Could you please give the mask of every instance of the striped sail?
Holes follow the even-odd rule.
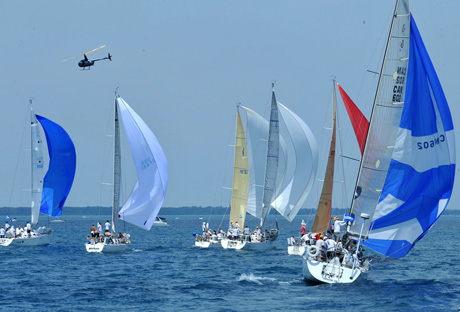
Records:
[[[246,143],[245,135],[239,111],[237,108],[237,122],[235,143],[234,166],[233,180],[230,222],[238,221],[241,229],[244,227],[245,222],[246,210],[248,199],[249,186],[250,180],[248,151]]]
[[[165,197],[168,180],[168,164],[164,153],[158,141],[153,133],[141,118],[137,114],[121,97],[117,97],[116,100],[130,147],[137,174],[137,181],[129,197],[119,212],[120,219],[124,220],[147,230],[150,230],[161,207]]]
[[[373,218],[368,241],[363,244],[387,256],[398,258],[403,256],[420,240],[439,217],[446,207],[451,196],[455,173],[455,144],[454,129],[449,108],[440,83],[413,18],[410,18],[410,52],[404,106],[399,124],[395,146],[385,183]]]
[[[61,126],[42,116],[36,115],[36,117],[40,123],[44,131],[46,136],[49,159],[48,169],[43,181],[43,190],[41,196],[40,212],[54,217],[62,215],[62,211],[64,204],[71,189],[74,180],[76,168],[76,155],[74,145],[70,137],[67,133]]]
[[[326,231],[329,227],[331,217],[332,203],[332,197],[334,173],[335,164],[336,130],[336,101],[335,80],[333,80],[333,114],[332,119],[333,123],[332,128],[332,133],[328,159],[322,190],[315,217],[311,230],[311,232],[316,233],[321,233]]]
[[[347,230],[351,235],[358,236],[363,228],[363,236],[367,237],[372,218],[380,198],[387,175],[394,149],[399,127],[399,123],[404,105],[404,98],[406,89],[407,73],[409,54],[409,43],[410,21],[408,0],[399,0],[396,5],[379,81],[369,126],[369,130],[361,163],[355,190],[356,195],[353,199],[350,214],[355,216],[355,220]],[[368,214],[370,219],[365,219],[360,217],[362,213]]]

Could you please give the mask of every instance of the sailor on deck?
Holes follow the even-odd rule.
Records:
[[[301,232],[302,236],[305,235],[306,231],[306,224],[304,220],[302,220],[301,225]]]
[[[0,231],[0,238],[4,238],[5,237],[5,233],[6,233],[4,228],[5,227],[1,226]]]
[[[334,222],[334,238],[336,241],[340,239],[341,235],[341,232],[344,227],[345,227],[346,223],[345,221],[339,220],[337,216],[333,218]]]

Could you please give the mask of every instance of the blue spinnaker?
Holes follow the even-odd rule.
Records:
[[[46,137],[49,156],[49,167],[44,179],[44,183],[40,208],[40,212],[52,216],[61,216],[63,207],[72,186],[76,169],[76,157],[74,145],[70,137],[62,127],[48,119],[36,114],[37,119],[43,127]]]
[[[449,108],[441,86],[414,20],[411,15],[410,32],[410,50],[405,101],[394,151],[390,166],[374,217],[368,240],[363,244],[376,251],[391,257],[398,258],[407,254],[417,241],[421,239],[436,221],[447,206],[451,196],[455,173],[455,140],[453,123]]]

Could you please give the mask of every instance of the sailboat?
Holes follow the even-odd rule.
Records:
[[[316,141],[310,129],[300,117],[276,100],[274,88],[272,84],[270,122],[268,122],[259,115],[247,107],[240,106],[246,113],[246,132],[243,128],[238,108],[234,174],[230,220],[230,229],[238,223],[243,235],[238,239],[222,238],[221,243],[222,247],[228,249],[240,249],[246,246],[261,248],[266,248],[277,239],[279,232],[278,226],[262,233],[263,227],[272,207],[276,209],[285,219],[292,222],[309,193],[316,175],[318,156]],[[256,230],[249,234],[244,234],[246,212],[260,219]],[[291,150],[287,147],[284,139],[280,134],[280,124],[279,113],[282,117],[288,134]]]
[[[398,258],[407,254],[435,223],[447,206],[451,196],[455,173],[455,140],[453,122],[447,102],[433,66],[426,50],[414,19],[410,13],[408,0],[398,0],[396,4],[389,36],[361,161],[354,195],[348,216],[347,237],[346,244],[350,244],[353,255],[350,262],[342,261],[335,256],[330,262],[317,261],[307,256],[303,257],[303,275],[306,280],[323,283],[350,283],[356,281],[367,268],[360,257],[362,245],[389,257]]]
[[[161,208],[165,197],[168,181],[168,166],[166,157],[158,141],[153,133],[143,120],[137,114],[120,96],[116,95],[115,100],[114,139],[113,199],[111,225],[112,229],[98,241],[93,239],[85,245],[88,252],[99,252],[112,253],[125,251],[130,241],[130,235],[126,233],[117,233],[117,219],[131,223],[146,230],[150,230]],[[122,120],[131,151],[137,174],[137,181],[129,197],[120,210],[121,147],[120,140],[119,113]]]
[[[0,246],[35,246],[46,245],[50,243],[50,236],[51,230],[44,227],[41,227],[36,230],[32,228],[38,224],[40,212],[55,217],[61,217],[63,207],[72,186],[75,174],[76,166],[76,157],[74,144],[68,134],[61,126],[46,118],[35,114],[32,107],[32,101],[30,101],[31,149],[31,179],[32,183],[31,192],[31,227],[30,234],[26,231],[18,235],[16,232],[14,237],[8,233],[5,238],[0,238]],[[45,176],[43,174],[44,170],[43,143],[40,132],[39,125],[41,125],[45,134],[47,143],[49,158],[48,169]]]
[[[335,160],[336,148],[336,102],[335,79],[333,79],[333,89],[332,132],[327,164],[320,198],[318,204],[314,221],[310,231],[313,233],[321,233],[326,231],[329,227],[331,218],[332,200],[332,195],[334,179]],[[301,242],[299,243],[288,246],[288,254],[301,256],[308,250],[310,253],[311,248],[309,247],[305,238],[296,239]]]

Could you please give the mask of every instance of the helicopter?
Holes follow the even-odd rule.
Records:
[[[110,53],[109,52],[107,57],[91,60],[88,59],[87,54],[91,53],[97,50],[104,48],[107,45],[103,45],[103,46],[97,48],[83,54],[84,58],[78,62],[78,66],[82,68],[83,70],[86,68],[90,69],[90,67],[94,65],[96,61],[106,60],[107,59],[111,61],[112,59],[112,57]],[[81,57],[81,55],[74,57],[63,60],[63,62],[74,59],[78,57]]]

